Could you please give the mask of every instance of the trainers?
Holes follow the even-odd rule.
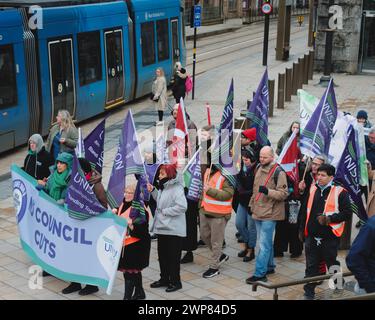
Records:
[[[62,292],[64,294],[69,294],[74,292],[79,291],[82,289],[81,284],[79,283],[72,282],[69,286],[63,289]]]
[[[219,263],[218,264],[220,265],[225,262],[229,260],[229,256],[223,253],[220,257],[219,259]]]
[[[203,277],[206,278],[211,278],[215,276],[220,274],[220,271],[218,269],[214,269],[210,268],[205,272],[203,273]]]
[[[266,282],[267,282],[267,277],[265,276],[261,277],[253,276],[251,277],[247,279],[246,278],[246,283],[248,284],[252,284],[259,281]]]

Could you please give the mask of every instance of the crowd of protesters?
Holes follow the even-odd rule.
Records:
[[[158,169],[154,180],[146,185],[152,196],[145,204],[147,219],[135,225],[129,215],[136,186],[132,185],[125,187],[123,201],[119,207],[111,209],[113,213],[127,219],[128,227],[118,268],[124,274],[124,300],[137,300],[147,298],[142,283],[142,270],[149,265],[151,245],[151,238],[156,238],[161,278],[149,284],[152,289],[165,288],[166,293],[181,289],[180,263],[194,263],[194,253],[198,248],[198,244],[205,244],[209,250],[209,264],[202,276],[208,279],[220,274],[221,265],[229,260],[229,255],[223,252],[225,245],[225,229],[234,213],[239,245],[238,257],[245,262],[255,260],[255,266],[245,283],[252,284],[258,281],[267,281],[267,275],[277,273],[276,257],[282,257],[289,250],[291,259],[300,257],[304,249],[306,258],[306,278],[323,274],[333,266],[339,265],[337,253],[346,222],[351,220],[352,210],[348,191],[333,182],[336,170],[323,155],[319,155],[309,160],[299,153],[299,181],[298,190],[294,190],[286,173],[276,161],[292,133],[300,131],[300,124],[295,120],[278,141],[276,151],[269,145],[260,145],[256,140],[256,128],[241,130],[241,158],[235,186],[230,182],[217,165],[211,162],[215,127],[210,125],[198,130],[200,134],[196,135],[197,127],[187,114],[190,136],[185,141],[189,146],[184,155],[190,159],[200,146],[202,182],[203,188],[200,200],[196,202],[186,198],[187,191],[181,173],[174,164],[162,164]],[[78,140],[77,130],[68,112],[61,109],[56,117],[57,123],[51,128],[45,148],[41,135],[35,134],[29,138],[29,149],[24,164],[24,170],[38,181],[38,189],[43,190],[60,204],[64,202],[70,176],[74,150]],[[347,265],[357,278],[360,287],[367,293],[375,292],[375,272],[374,201],[375,187],[373,182],[368,197],[367,211],[370,218],[361,230],[347,258]],[[375,128],[371,128],[367,113],[361,109],[357,116],[358,122],[369,128],[366,144],[370,180],[375,179]],[[91,169],[90,164],[85,158],[79,158],[80,165],[97,198],[104,207],[108,207],[106,195],[99,173]],[[152,99],[162,121],[166,100],[166,87],[162,70],[158,69],[152,92]],[[186,95],[181,85],[186,77],[186,70],[179,64],[176,68],[173,94],[177,102]],[[84,288],[78,283],[72,283],[62,291],[66,294],[78,291],[82,295],[98,292],[98,287],[89,285]],[[152,165],[155,161],[155,145],[145,150],[145,165]],[[304,286],[305,298],[314,299],[316,283],[309,283]],[[178,104],[172,112],[173,118],[168,127],[169,131],[175,130]],[[170,135],[167,141],[167,147],[172,143]]]

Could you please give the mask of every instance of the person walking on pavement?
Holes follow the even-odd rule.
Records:
[[[274,151],[271,146],[266,146],[261,149],[259,160],[260,164],[256,171],[252,196],[249,205],[252,211],[256,226],[259,239],[259,252],[256,259],[255,273],[245,281],[249,284],[259,281],[267,281],[266,275],[274,273],[275,269],[273,247],[273,235],[277,221],[285,219],[285,201],[288,196],[288,190],[286,174],[274,161],[275,157]]]
[[[234,192],[234,189],[229,182],[213,164],[211,168],[206,170],[204,176],[203,190],[202,199],[199,204],[200,228],[200,235],[205,244],[207,244],[211,252],[209,269],[203,273],[203,278],[210,278],[219,274],[219,268],[221,264],[229,259],[229,256],[223,253],[222,250],[226,226],[231,216],[232,210],[232,204]]]
[[[83,158],[78,158],[81,168],[84,174],[86,179],[91,187],[96,197],[103,207],[106,208],[108,207],[108,203],[106,193],[104,187],[102,183],[102,177],[100,173],[92,169],[90,163],[87,159]],[[72,282],[70,285],[62,290],[62,294],[69,294],[78,291],[78,294],[82,296],[92,294],[99,291],[99,287],[92,285],[87,285],[82,290],[82,285],[76,282]]]
[[[182,285],[180,277],[180,263],[183,237],[186,237],[186,224],[185,213],[187,209],[187,204],[185,196],[182,178],[177,172],[175,165],[170,164],[168,165],[161,165],[159,173],[159,185],[157,190],[152,184],[148,183],[147,187],[156,201],[157,206],[151,232],[157,233],[158,243],[158,254],[160,269],[160,280],[151,283],[150,287],[153,288],[167,287],[165,292],[172,292],[181,289]]]
[[[139,219],[135,224],[129,216],[130,215],[136,187],[133,183],[125,188],[124,198],[119,208],[112,209],[112,212],[126,219],[128,223],[127,233],[123,243],[123,247],[119,262],[118,269],[119,271],[123,272],[124,282],[125,287],[123,300],[142,300],[147,297],[143,288],[142,279],[142,270],[148,266],[149,262],[151,243],[150,235],[148,230],[149,214],[148,210],[145,207],[145,219]]]
[[[50,154],[46,150],[43,142],[43,138],[38,134],[33,134],[29,139],[29,144],[28,153],[24,161],[23,170],[27,173],[34,178],[38,180],[42,180],[46,178],[51,174],[49,169],[54,163],[54,161]]]
[[[158,112],[158,115],[159,123],[163,121],[163,115],[165,108],[167,104],[167,85],[163,69],[159,67],[159,68],[156,69],[156,76],[153,82],[152,87],[152,91],[151,100],[153,100],[155,107]]]
[[[255,258],[255,252],[257,233],[255,223],[252,217],[252,213],[249,209],[248,205],[253,192],[253,186],[254,182],[255,170],[257,163],[255,154],[251,147],[247,146],[241,150],[242,158],[242,163],[240,171],[237,177],[237,182],[236,191],[239,201],[236,214],[236,227],[243,241],[242,246],[243,246],[242,250],[238,253],[238,257],[242,257],[244,262],[249,262]]]
[[[305,240],[306,267],[305,276],[312,277],[320,275],[319,266],[323,258],[329,270],[334,265],[340,266],[340,263],[336,260],[339,243],[344,230],[345,221],[349,220],[352,213],[351,204],[348,192],[341,186],[334,185],[333,181],[335,174],[335,169],[332,165],[324,164],[318,168],[317,183],[311,186],[307,202],[302,209],[302,213],[299,237],[301,241]],[[309,283],[304,285],[304,294],[306,299],[313,299],[315,295],[315,291],[316,283]]]
[[[73,122],[72,118],[70,114],[67,110],[59,110],[56,119],[57,123],[51,128],[46,142],[46,150],[50,153],[55,161],[59,153],[64,152],[73,153],[78,141],[78,131]]]
[[[346,258],[346,263],[348,268],[354,275],[360,288],[365,290],[366,293],[375,293],[375,214],[373,216],[369,218],[364,226],[362,226],[357,236],[352,245],[348,255]]]
[[[173,84],[171,89],[176,102],[177,103],[179,103],[181,98],[185,99],[186,92],[185,81],[186,83],[187,74],[186,69],[182,67],[181,62],[176,62],[175,67],[175,71]]]

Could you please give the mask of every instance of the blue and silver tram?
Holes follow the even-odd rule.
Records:
[[[180,61],[184,64],[186,60],[183,1],[177,0],[84,0],[16,0],[10,1],[0,0],[0,153],[25,143],[31,134],[37,132],[46,135],[59,109],[67,109],[78,122],[86,119],[150,93],[156,67],[161,66],[165,71],[167,82],[171,79],[175,62]]]

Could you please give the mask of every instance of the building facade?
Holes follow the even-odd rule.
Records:
[[[333,1],[325,0],[319,0],[317,4],[317,23],[315,47],[316,51],[315,60],[315,67],[316,71],[321,71],[324,69],[326,38],[327,29],[329,28],[329,8],[332,2],[338,7],[332,8],[333,14],[337,16],[331,19],[331,26],[334,25],[332,49],[332,72],[344,72],[352,74],[363,72],[375,73],[375,0],[337,0]],[[342,21],[338,20],[342,12]]]

